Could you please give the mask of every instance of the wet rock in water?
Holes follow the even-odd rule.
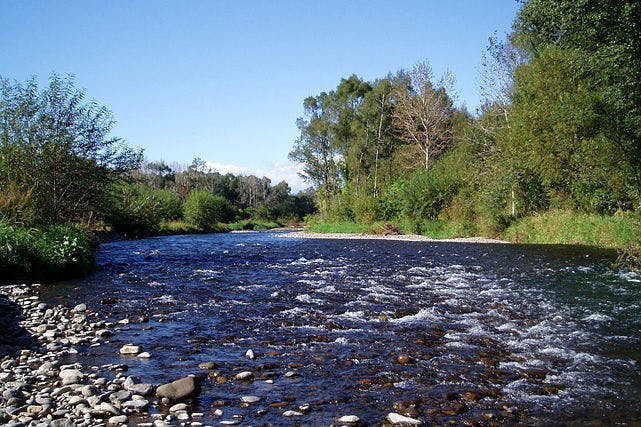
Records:
[[[239,381],[252,381],[254,378],[254,373],[249,371],[245,371],[238,373],[234,378]]]
[[[139,384],[135,384],[130,386],[127,390],[131,391],[133,393],[143,396],[147,396],[153,393],[154,389],[153,390],[153,385],[149,384],[141,383]]]
[[[178,403],[170,407],[169,410],[171,412],[185,411],[186,410],[188,406],[186,404],[182,403]]]
[[[290,410],[283,412],[282,416],[287,417],[297,417],[305,415],[301,412]]]
[[[422,421],[395,413],[392,412],[387,415],[387,420],[391,423],[395,425],[409,426],[416,425],[422,425],[423,423]]]
[[[338,420],[339,423],[348,424],[353,424],[358,423],[360,422],[360,418],[358,416],[352,415],[347,415],[340,417]]]
[[[464,413],[468,410],[467,406],[463,403],[456,403],[441,412],[446,415],[459,415]]]
[[[410,355],[406,354],[402,354],[398,356],[397,357],[397,362],[400,364],[408,364],[415,363],[416,361],[416,359],[412,358]]]
[[[255,359],[256,356],[253,350],[251,349],[250,349],[245,353],[245,357],[251,360]]]
[[[416,407],[416,402],[412,400],[408,401],[401,401],[393,403],[393,409],[397,411],[401,414],[405,416],[412,417],[418,417],[419,413]]]
[[[111,404],[105,402],[101,402],[101,403],[95,406],[94,410],[98,412],[99,413],[110,415],[115,415],[117,416],[122,414],[122,411]]]
[[[124,355],[136,355],[142,352],[140,346],[135,345],[131,344],[127,344],[122,347],[121,348],[119,352]]]
[[[122,404],[123,408],[131,410],[137,412],[143,411],[147,409],[149,405],[149,401],[148,401],[144,399],[137,399],[133,400],[127,401]]]
[[[143,359],[147,359],[151,358],[151,354],[148,352],[143,352],[139,354],[138,353],[137,357]]]
[[[95,336],[100,338],[104,338],[113,336],[114,334],[113,332],[107,329],[100,329],[95,332]]]
[[[129,391],[125,390],[122,390],[111,393],[109,396],[109,400],[114,403],[121,403],[126,401],[130,399],[132,395],[133,394]]]
[[[79,304],[74,307],[73,311],[78,312],[83,312],[87,310],[87,305],[83,303],[81,304]]]
[[[198,365],[199,368],[207,370],[213,370],[219,367],[219,366],[217,363],[213,362],[203,362]]]
[[[163,398],[165,397],[171,400],[179,400],[190,396],[190,395],[194,394],[196,386],[194,378],[191,376],[187,376],[167,384],[159,386],[156,390],[156,397]]]
[[[262,398],[257,396],[253,396],[249,395],[251,396],[242,396],[241,398],[241,402],[246,403],[253,404],[251,403],[256,403],[262,400]]]
[[[536,368],[528,368],[523,370],[523,372],[529,379],[536,380],[542,380],[546,377],[548,373],[549,372],[544,369]]]

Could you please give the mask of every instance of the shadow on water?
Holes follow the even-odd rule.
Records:
[[[25,318],[22,310],[20,306],[11,300],[5,294],[0,294],[0,358],[12,354],[21,349],[33,349],[38,346],[38,342],[26,329],[19,325]]]

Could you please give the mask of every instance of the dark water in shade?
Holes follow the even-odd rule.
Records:
[[[575,247],[412,242],[369,240],[313,240],[277,237],[274,232],[165,237],[103,244],[99,253],[100,272],[86,279],[52,285],[43,298],[70,304],[83,302],[113,320],[149,315],[149,322],[124,325],[108,345],[81,349],[81,360],[88,364],[125,363],[145,382],[162,383],[186,374],[201,373],[199,362],[218,361],[225,384],[205,377],[194,410],[205,413],[203,424],[218,424],[211,412],[224,400],[224,420],[236,414],[246,417],[242,425],[329,425],[342,415],[357,414],[365,424],[379,424],[398,402],[415,409],[414,415],[428,424],[472,420],[482,424],[557,425],[590,422],[634,424],[641,419],[641,275],[609,271],[613,253]],[[137,343],[154,356],[146,361],[116,355],[125,342]],[[283,411],[310,403],[311,413],[295,419],[282,418]],[[232,380],[235,373],[245,370],[255,371],[257,378],[252,384]],[[242,395],[257,395],[264,399],[244,409],[239,403]],[[396,358],[405,353],[416,363],[400,364]],[[100,304],[100,299],[118,297],[117,304]],[[251,361],[243,356],[251,348],[259,356]],[[290,378],[283,375],[290,370],[299,374]]]

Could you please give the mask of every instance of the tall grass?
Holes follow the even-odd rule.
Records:
[[[526,243],[559,244],[570,244],[585,245],[609,248],[621,248],[641,242],[641,222],[638,216],[630,213],[607,216],[603,216],[591,214],[585,214],[561,210],[547,212],[518,220],[508,227],[502,237],[513,242]]]

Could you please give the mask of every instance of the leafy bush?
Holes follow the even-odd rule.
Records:
[[[437,219],[440,213],[449,202],[456,192],[456,184],[446,173],[436,168],[431,170],[419,170],[412,175],[404,188],[403,197],[403,205],[404,215],[410,219]]]
[[[35,245],[35,240],[29,232],[24,229],[15,227],[0,221],[0,277],[8,279],[15,277],[19,277],[31,273],[33,265],[33,252],[32,250]]]
[[[166,189],[161,189],[159,190],[152,190],[151,197],[157,204],[159,216],[162,221],[172,221],[181,218],[182,214],[182,203],[179,196],[173,191]]]
[[[213,230],[217,223],[227,221],[231,214],[231,207],[228,201],[223,197],[214,195],[206,190],[195,190],[190,192],[185,201],[183,207],[184,219],[187,223],[203,230]]]
[[[385,188],[382,195],[379,198],[379,214],[382,219],[389,220],[393,220],[401,218],[403,210],[403,195],[405,191],[406,181],[402,180],[397,180]]]
[[[86,232],[79,228],[72,226],[60,225],[48,227],[44,232],[36,229],[28,230],[23,228],[11,226],[0,222],[0,278],[7,280],[28,277],[50,279],[57,279],[77,276],[89,272],[94,266],[95,246]]]
[[[130,238],[138,238],[154,234],[158,231],[159,225],[165,213],[161,205],[160,198],[155,196],[155,192],[148,187],[140,184],[123,184],[115,185],[112,192],[112,201],[111,208],[108,219],[117,231]]]
[[[45,230],[41,235],[37,243],[38,248],[39,266],[43,271],[47,277],[70,277],[85,274],[93,269],[95,262],[95,247],[84,231],[77,227],[64,225],[54,225]]]
[[[379,219],[378,206],[376,199],[370,197],[364,196],[354,197],[353,209],[355,220],[360,223],[370,224]]]

